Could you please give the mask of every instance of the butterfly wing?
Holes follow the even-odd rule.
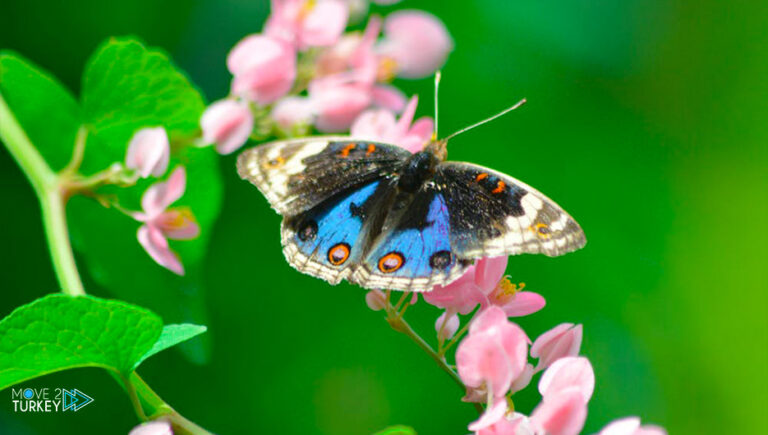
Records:
[[[350,274],[362,256],[370,232],[376,228],[377,217],[382,215],[382,205],[394,191],[390,178],[382,178],[337,194],[311,209],[294,216],[284,218],[281,229],[283,252],[288,262],[299,271],[328,281],[335,285]]]
[[[558,205],[535,189],[507,175],[473,164],[454,162],[444,162],[438,166],[434,181],[445,199],[450,215],[451,247],[461,258],[475,258],[528,253],[539,253],[549,256],[557,256],[579,249],[585,245],[586,239],[581,227]]]
[[[277,212],[285,216],[293,216],[309,210],[339,193],[375,180],[392,173],[401,163],[411,155],[408,151],[392,145],[356,140],[345,137],[334,137],[330,136],[278,141],[249,149],[239,155],[237,165],[240,176],[256,185]]]
[[[436,189],[434,184],[426,184],[413,195],[401,195],[393,200],[381,232],[365,254],[365,258],[353,272],[349,280],[367,288],[388,289],[415,291],[428,291],[438,284],[446,284],[460,277],[472,262],[460,257],[451,244],[450,213],[445,195]]]

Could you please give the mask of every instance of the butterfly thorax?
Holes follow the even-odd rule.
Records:
[[[398,186],[399,190],[411,193],[416,192],[426,180],[430,179],[435,174],[435,169],[440,162],[437,156],[433,153],[429,151],[420,151],[409,157],[404,163],[399,177]]]

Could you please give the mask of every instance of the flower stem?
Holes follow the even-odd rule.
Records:
[[[86,294],[76,266],[67,228],[65,206],[65,197],[59,176],[53,172],[30,140],[14,116],[0,93],[0,138],[29,180],[41,204],[43,222],[55,273],[60,284],[62,293],[72,296],[82,296]],[[160,398],[134,371],[127,379],[113,374],[121,385],[124,385],[140,418],[146,419],[142,402],[152,417],[161,416],[169,419],[173,425],[176,434],[206,435],[210,433],[182,416]],[[78,133],[78,142],[85,141],[84,133]],[[77,149],[74,154],[76,159],[80,158]]]
[[[420,336],[413,329],[409,324],[398,312],[395,306],[388,303],[386,309],[387,315],[386,319],[393,329],[406,335],[413,341],[433,359],[443,371],[447,373],[456,384],[461,388],[462,392],[466,392],[466,387],[458,375],[448,364],[444,357],[440,355]],[[481,414],[485,411],[480,403],[472,403],[478,412]]]
[[[54,268],[62,292],[74,296],[80,296],[85,294],[76,266],[69,239],[64,208],[64,199],[61,194],[58,177],[50,168],[38,151],[32,144],[0,94],[0,137],[31,183],[41,204],[42,218]]]

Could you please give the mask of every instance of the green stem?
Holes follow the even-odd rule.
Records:
[[[31,183],[41,204],[43,222],[53,264],[62,292],[74,296],[80,296],[85,294],[76,266],[69,239],[64,208],[64,200],[61,193],[57,175],[52,171],[38,151],[32,144],[1,95],[0,96],[0,137]]]
[[[130,399],[132,405],[134,409],[139,420],[143,422],[149,420],[144,412],[144,411],[139,398],[137,394],[137,390],[134,384],[127,378],[121,374],[120,379]]]
[[[31,183],[41,204],[43,222],[55,272],[61,286],[61,291],[71,296],[82,296],[86,294],[75,263],[66,221],[65,204],[65,193],[61,187],[60,177],[52,171],[38,151],[31,142],[0,93],[0,137]],[[144,409],[151,411],[150,415],[154,418],[161,416],[168,419],[172,423],[175,434],[210,435],[210,433],[182,416],[166,403],[134,372],[126,379],[111,372],[126,389],[140,418],[144,413]],[[78,141],[84,143],[85,137],[83,132],[79,132]],[[79,159],[79,151],[75,151],[74,158]]]
[[[413,329],[405,319],[400,316],[395,307],[388,303],[386,310],[388,315],[387,320],[393,329],[406,335],[413,341],[433,359],[443,371],[447,373],[456,384],[461,388],[462,392],[466,392],[466,387],[458,375],[448,364],[444,357],[440,355],[419,335]],[[472,404],[480,415],[484,412],[483,406],[477,402]]]

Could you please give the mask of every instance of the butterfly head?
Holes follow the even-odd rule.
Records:
[[[424,147],[423,151],[428,152],[435,156],[439,161],[445,161],[447,158],[447,139],[437,139],[433,136],[429,143]]]

